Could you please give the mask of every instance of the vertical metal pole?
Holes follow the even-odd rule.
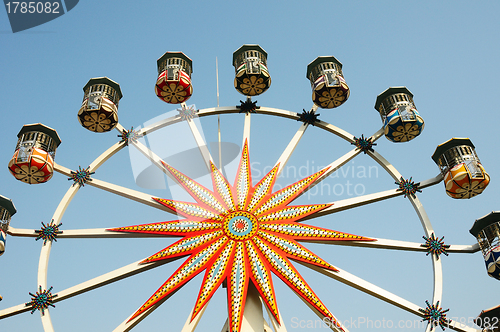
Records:
[[[218,140],[219,160],[219,169],[222,170],[222,159],[221,154],[222,156],[221,145],[221,139],[220,120],[220,115],[218,115]],[[216,71],[217,91],[217,107],[219,107],[219,85],[218,66],[218,60],[216,56]]]
[[[216,56],[216,77],[217,93],[217,107],[219,107],[219,85],[218,68],[218,60]]]
[[[260,298],[259,293],[251,281],[248,288],[244,311],[241,329],[242,332],[260,332],[264,331],[264,322],[262,304]]]

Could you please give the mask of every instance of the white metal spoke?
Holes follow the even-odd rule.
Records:
[[[243,137],[242,145],[243,147],[246,141],[248,145],[249,148],[250,146],[250,137],[251,119],[251,113],[246,113],[245,116],[244,122]]]
[[[229,330],[229,323],[228,319],[226,319],[225,324],[224,324],[222,329],[221,332],[228,332]]]
[[[336,171],[359,154],[361,153],[361,149],[355,148],[333,162],[324,168],[328,168],[328,172],[327,170],[320,178],[322,179],[327,177],[332,173]],[[381,129],[371,136],[372,140],[372,142],[374,142],[379,138],[380,138],[383,133],[383,129]],[[316,182],[320,181],[320,179],[319,178]]]
[[[422,246],[422,243],[387,239],[375,238],[371,238],[376,241],[323,241],[321,240],[317,241],[311,240],[299,241],[301,242],[322,243],[320,244],[334,245],[358,247],[385,249],[395,250],[410,251],[427,252],[426,248]],[[450,245],[450,248],[445,251],[451,253],[474,253],[480,250],[479,246],[477,243],[473,245]]]
[[[218,115],[218,167],[221,171],[223,167],[222,164],[222,148],[221,143],[222,145],[221,138],[220,121],[220,115]]]
[[[188,119],[187,122],[195,140],[197,144],[204,161],[207,168],[209,172],[211,172],[211,168],[210,163],[214,162],[211,156],[206,143],[203,138],[200,132],[195,123],[192,119]],[[183,108],[188,106],[184,103],[180,104]]]
[[[288,145],[276,163],[277,165],[279,162],[279,168],[277,173],[277,177],[281,173],[292,154],[309,125],[310,124],[304,123],[299,127],[299,129],[298,130],[292,138]]]
[[[131,330],[138,324],[143,320],[150,314],[159,307],[162,303],[166,301],[170,296],[157,303],[146,310],[140,315],[129,321],[129,320],[133,315],[134,314],[131,315],[118,326],[112,331],[114,332],[126,332]]]
[[[397,189],[391,189],[385,191],[366,195],[360,196],[338,201],[331,202],[332,206],[301,219],[300,221],[314,218],[325,215],[345,210],[350,209],[369,204],[387,199],[398,196],[404,195],[403,191],[397,191]],[[419,188],[425,188],[434,185],[438,183],[442,180],[442,174],[435,177],[421,182]]]
[[[269,318],[274,330],[274,332],[287,332],[287,330],[283,320],[283,316],[282,316],[280,311],[278,307],[277,309],[279,318],[280,318],[281,324],[279,323],[278,322],[267,306],[268,305],[264,305],[264,309],[265,308]]]
[[[361,149],[355,148],[333,162],[324,168],[329,168],[321,177],[316,180],[315,185],[320,181],[339,169],[359,154],[361,153]],[[374,142],[380,138],[383,134],[383,127],[376,132],[376,133],[371,136],[372,142]],[[353,138],[354,138],[352,135],[352,141],[354,141]],[[347,135],[351,135],[349,134],[346,132]]]
[[[307,188],[299,195],[302,195],[313,188],[316,185],[329,176],[334,172],[340,169],[344,165],[362,152],[358,148],[354,148],[354,149],[350,151],[345,154],[322,169],[329,169],[319,177]],[[373,142],[374,142],[383,135],[383,128],[377,131],[376,133],[371,136]],[[346,131],[344,135],[350,135]]]
[[[101,180],[95,179],[87,183],[92,186],[109,192],[138,202],[170,213],[175,213],[163,205],[162,205],[152,199],[152,195],[147,194],[109,183]]]
[[[153,195],[147,194],[103,181],[95,178],[92,178],[90,182],[89,180],[86,184],[109,192],[141,203],[173,214],[173,211],[158,203],[152,199]],[[54,168],[55,170],[67,176],[71,176],[71,172],[69,169],[55,163]]]
[[[104,228],[98,229],[85,229],[67,230],[63,230],[61,234],[59,234],[57,238],[119,238],[133,238],[156,237],[175,237],[161,234],[156,235],[154,234],[149,234],[129,232],[120,232],[110,231]]]
[[[277,174],[278,177],[279,175],[286,165],[286,164],[294,151],[305,132],[309,125],[309,124],[304,122],[299,128],[298,130],[292,138],[288,145],[276,163],[276,165],[279,164],[279,168]],[[318,107],[314,104],[311,110],[314,114]]]
[[[179,289],[173,292],[147,309],[143,311],[140,315],[132,319],[130,318],[134,315],[132,314],[126,319],[117,327],[112,331],[115,332],[126,332],[131,330],[138,324],[143,320],[150,314],[159,307],[167,300],[177,292],[182,286]]]
[[[162,161],[166,164],[169,164],[164,161],[157,155],[147,147],[143,144],[139,142],[132,142],[132,145],[136,148],[157,167],[161,170],[171,179],[177,183],[179,183],[177,179],[163,166]]]
[[[102,275],[66,289],[56,293],[58,295],[53,300],[54,304],[69,298],[109,284],[123,279],[148,270],[176,260],[177,258],[168,260],[143,264],[139,264],[142,260],[138,261]],[[4,318],[25,312],[30,311],[31,307],[21,304],[10,308],[0,310],[0,319]],[[42,285],[42,289],[47,288]],[[46,247],[49,243],[47,241]]]
[[[338,212],[345,210],[354,208],[365,205],[384,200],[394,197],[403,195],[403,193],[398,191],[395,189],[391,189],[386,191],[365,195],[351,198],[334,202],[332,201],[333,205],[320,211],[313,214],[300,220],[302,221],[314,218],[321,216]]]
[[[446,327],[453,330],[461,332],[481,332],[482,330],[470,327],[463,324],[459,322],[451,320],[449,320],[449,322],[444,326]]]
[[[362,247],[367,248],[388,249],[393,250],[414,251],[418,251],[425,252],[428,250],[424,247],[422,247],[422,243],[405,241],[375,238],[370,238],[375,241],[329,241],[319,240],[317,241],[313,240],[299,241],[302,242],[307,242],[341,246],[350,247]],[[450,249],[446,249],[446,252],[451,253],[473,253],[479,251],[479,246],[477,243],[474,245],[450,245]]]
[[[191,311],[181,331],[182,332],[193,332],[197,326],[207,307],[210,301],[209,299],[205,304],[200,310],[196,316],[192,320],[191,318],[194,311],[194,307]]]
[[[420,317],[424,315],[419,311],[420,307],[402,298],[360,278],[345,271],[337,267],[338,271],[333,271],[320,267],[298,261],[296,262],[323,274],[329,277],[361,291],[407,311]]]
[[[211,156],[206,143],[204,141],[202,136],[193,120],[189,119],[187,122],[200,151],[206,166],[209,171],[211,171],[211,169],[210,162],[214,162]]]
[[[327,178],[330,174],[340,169],[340,168],[351,160],[358,155],[361,151],[357,150],[358,149],[353,149],[324,168],[328,168],[328,170],[319,178],[323,179]],[[318,179],[315,184],[320,180]]]
[[[62,230],[62,233],[57,235],[57,239],[64,238],[132,238],[155,237],[176,237],[162,234],[154,235],[156,234],[150,234],[127,232],[118,232],[110,231],[105,228],[98,228],[94,229],[78,229]],[[38,235],[35,230],[29,229],[20,229],[9,227],[8,232],[9,235],[21,237],[37,237]]]
[[[30,307],[25,305],[25,303],[23,303],[12,307],[0,310],[0,319],[2,319],[16,315],[22,313],[26,312],[31,311],[31,308]]]
[[[328,326],[332,331],[337,332],[349,332],[349,331],[346,327],[342,325],[340,319],[339,321],[338,319],[336,324],[329,324],[329,326]],[[300,295],[299,297],[303,302],[305,304],[319,317],[322,322],[325,318],[326,317],[322,314],[307,301],[302,297]]]
[[[328,168],[328,170],[320,176],[307,188],[300,193],[300,196],[304,194],[322,181],[328,178],[328,176],[339,169],[359,154],[362,151],[356,150],[358,149],[353,149],[324,168],[322,169]]]
[[[336,245],[358,247],[377,248],[395,250],[427,252],[427,250],[421,243],[405,241],[377,238],[371,238],[376,241],[322,241],[304,240],[300,242],[311,242],[332,245]],[[174,237],[174,236],[137,233],[119,232],[114,232],[104,228],[97,228],[95,229],[85,229],[63,230],[61,234],[58,234],[57,239],[72,238],[132,238],[155,237]],[[476,243],[472,245],[451,245],[446,251],[449,253],[474,253],[480,251],[479,244]],[[21,229],[10,227],[7,232],[10,236],[27,237],[36,237],[39,235],[32,229]]]
[[[420,317],[423,317],[423,313],[418,309],[422,309],[417,305],[400,297],[362,279],[343,270],[337,267],[338,271],[332,271],[327,269],[302,262],[298,261],[297,262],[307,267],[323,274],[331,278],[341,282],[351,287],[359,290],[365,293],[382,300],[392,305],[400,308]],[[453,330],[465,332],[479,332],[479,330],[465,326],[461,326],[455,322],[451,321],[448,327]]]
[[[139,264],[142,260],[135,262],[102,275],[84,282],[61,291],[56,293],[58,295],[54,300],[55,303],[69,298],[89,291],[126,278],[173,261],[179,259],[177,257],[172,259],[142,264]]]

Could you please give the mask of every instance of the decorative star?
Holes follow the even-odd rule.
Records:
[[[310,124],[314,126],[314,123],[320,120],[318,119],[317,119],[320,114],[319,113],[317,114],[312,110],[311,109],[308,113],[304,108],[303,111],[301,114],[297,113],[298,117],[299,115],[299,119],[297,119],[297,121],[301,121],[307,124]]]
[[[62,233],[63,232],[59,230],[59,226],[63,225],[62,224],[62,223],[57,224],[53,224],[53,218],[50,224],[46,225],[42,222],[42,226],[40,230],[35,230],[35,231],[38,235],[36,239],[38,241],[39,239],[43,239],[45,245],[47,241],[53,241],[57,242],[57,238],[56,240],[57,235]]]
[[[56,307],[53,304],[53,300],[58,294],[52,295],[51,291],[53,287],[51,287],[47,290],[42,290],[42,286],[39,286],[39,291],[36,292],[36,294],[29,293],[32,298],[30,302],[24,304],[31,307],[31,315],[37,310],[41,311],[42,315],[44,315],[45,311],[49,306]]]
[[[444,332],[445,328],[445,325],[447,325],[448,321],[446,317],[446,313],[450,309],[443,310],[439,305],[439,301],[434,305],[430,305],[428,301],[425,300],[427,306],[425,310],[421,308],[418,310],[423,313],[424,317],[421,321],[428,321],[431,326],[431,332],[433,328],[439,325]]]
[[[180,109],[177,109],[182,120],[185,121],[193,119],[196,116],[197,110],[196,110],[194,105],[187,106],[187,107],[183,104],[182,104]]]
[[[67,179],[69,180],[73,180],[74,181],[73,185],[78,184],[83,187],[88,181],[92,181],[91,177],[90,176],[96,172],[89,172],[90,166],[85,169],[82,169],[80,165],[78,171],[71,171],[71,177]]]
[[[248,99],[244,102],[240,100],[241,105],[235,107],[239,109],[240,109],[239,113],[243,113],[244,112],[248,114],[249,113],[257,113],[256,110],[261,108],[259,107],[261,106],[257,106],[257,101],[253,102],[249,99]]]
[[[129,130],[125,130],[125,128],[122,132],[122,135],[117,135],[117,137],[121,137],[120,143],[124,143],[128,146],[130,142],[134,143],[138,140],[140,136],[138,132],[131,127],[131,129]]]
[[[373,146],[377,145],[377,144],[372,142],[373,137],[365,138],[364,137],[362,133],[362,136],[359,138],[354,137],[355,142],[351,143],[351,144],[356,146],[359,149],[365,154],[369,151],[372,152],[374,152]]]
[[[409,178],[411,179],[405,180],[402,176],[399,182],[395,182],[395,184],[399,185],[399,187],[396,191],[401,191],[404,193],[404,197],[411,196],[414,198],[416,197],[416,192],[422,192],[418,187],[420,183],[415,183],[412,181],[412,177]]]
[[[430,237],[427,237],[423,236],[424,240],[425,238],[426,243],[421,245],[421,246],[426,248],[427,250],[427,255],[431,254],[435,254],[438,259],[440,255],[440,254],[444,254],[448,257],[448,254],[446,250],[451,246],[449,245],[445,245],[443,240],[444,236],[440,239],[437,238],[433,232]]]
[[[178,241],[144,260],[142,264],[188,255],[185,261],[169,279],[132,315],[131,320],[139,316],[174,292],[198,274],[205,271],[201,287],[191,319],[196,317],[222,283],[227,283],[230,332],[240,332],[247,291],[250,283],[254,284],[271,313],[280,322],[271,274],[272,272],[332,324],[341,325],[324,305],[292,264],[290,259],[337,271],[337,269],[297,242],[300,241],[369,241],[374,239],[297,223],[302,219],[328,207],[333,204],[302,205],[294,206],[288,205],[318,180],[328,169],[324,169],[274,193],[272,189],[278,174],[278,164],[254,186],[252,180],[248,146],[245,141],[234,185],[230,185],[219,170],[211,163],[213,191],[206,188],[164,162],[164,167],[193,198],[196,202],[186,202],[157,198],[153,199],[186,219],[109,229],[110,231],[131,232],[184,237]]]

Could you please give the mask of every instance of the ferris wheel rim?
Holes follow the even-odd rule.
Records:
[[[50,240],[47,245],[42,246],[40,257],[38,273],[38,284],[47,289],[47,274],[48,264],[52,242]],[[442,272],[441,261],[432,255],[434,280],[433,303],[441,300],[442,294]],[[420,219],[426,235],[429,236],[433,231],[431,223],[425,212],[422,205],[418,199],[408,196],[416,212]],[[74,196],[80,187],[76,186],[71,186],[57,208],[53,218],[55,222],[59,222]],[[126,145],[118,142],[103,153],[91,163],[90,170],[94,171]],[[328,123],[319,121],[314,125],[338,136],[350,143],[354,141],[355,137],[347,132]],[[262,107],[259,111],[259,113],[297,120],[299,120],[298,113],[280,109]],[[198,117],[220,114],[237,113],[241,111],[236,107],[216,107],[199,110]],[[386,171],[395,179],[401,176],[399,172],[381,156],[378,152],[367,152],[376,162],[383,166]],[[151,126],[143,129],[139,132],[142,136],[169,125],[180,122],[177,116],[167,119],[168,124],[162,123],[155,127]],[[47,310],[47,315],[42,315],[42,322],[46,331],[53,331],[49,310]],[[381,129],[372,136],[375,140],[382,136]],[[126,130],[119,123],[116,128],[120,132]]]

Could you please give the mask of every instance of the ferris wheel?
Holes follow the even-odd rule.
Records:
[[[247,98],[238,106],[198,109],[185,103],[194,92],[191,82],[192,60],[181,52],[166,52],[158,61],[158,78],[154,89],[158,97],[169,104],[180,104],[178,114],[139,129],[127,129],[118,122],[118,105],[122,95],[119,84],[106,77],[92,78],[84,87],[84,99],[77,118],[84,128],[97,133],[118,130],[119,139],[86,167],[73,170],[55,163],[55,152],[61,141],[55,130],[42,124],[25,125],[19,133],[15,153],[9,164],[9,170],[19,180],[32,184],[48,182],[56,170],[73,181],[48,223],[38,230],[13,228],[9,221],[16,211],[11,199],[0,196],[1,225],[0,252],[4,252],[6,236],[31,237],[43,240],[38,270],[37,288],[30,292],[31,299],[13,307],[0,310],[0,319],[39,309],[44,331],[54,331],[50,314],[56,303],[178,260],[182,261],[180,266],[154,293],[145,295],[144,304],[118,322],[114,331],[129,331],[166,301],[172,301],[171,296],[197,275],[203,276],[200,291],[182,331],[194,331],[215,292],[221,287],[227,290],[228,314],[221,331],[287,331],[278,306],[273,284],[283,281],[332,331],[349,331],[341,317],[336,317],[321,300],[321,293],[311,287],[295,266],[300,264],[334,280],[407,311],[427,323],[426,331],[444,327],[459,331],[481,331],[448,319],[442,306],[443,282],[440,254],[486,252],[491,256],[484,242],[474,245],[448,245],[436,234],[417,193],[444,180],[447,195],[455,199],[470,198],[481,193],[489,183],[489,176],[481,164],[471,141],[466,138],[453,138],[437,147],[433,157],[440,170],[439,176],[418,182],[403,177],[400,172],[375,149],[377,140],[384,135],[390,142],[403,143],[418,137],[424,128],[424,121],[416,109],[412,93],[405,87],[390,87],[377,97],[375,108],[380,114],[383,126],[371,135],[358,137],[318,118],[317,109],[340,107],[349,97],[349,89],[342,72],[342,65],[334,56],[318,57],[307,66],[307,77],[311,82],[313,107],[301,113],[257,105],[251,98],[264,92],[272,85],[267,65],[267,53],[258,45],[244,45],[233,54],[235,73],[234,87]],[[433,265],[433,289],[421,303],[414,303],[329,263],[300,243],[304,242],[416,252],[428,255]],[[65,289],[50,286],[48,278],[49,258],[54,241],[77,239],[145,238],[174,237],[177,241],[143,259]],[[424,231],[425,244],[372,237],[366,234],[352,234],[307,224],[309,220],[393,198],[403,195],[412,205]],[[146,206],[172,214],[172,221],[124,224],[120,227],[83,229],[71,229],[71,219],[61,227],[64,213],[79,190],[86,185],[138,202]],[[293,205],[296,199],[361,154],[369,156],[388,173],[395,183],[387,190],[328,203]],[[98,168],[126,147],[134,148],[192,197],[190,201],[175,200],[171,197],[158,197],[98,179]],[[310,126],[337,136],[353,148],[348,152],[331,161],[329,165],[281,189],[274,188],[277,179]],[[187,122],[213,186],[204,186],[166,162],[143,142],[143,137],[182,122]],[[250,143],[252,117],[273,116],[302,122],[272,168],[259,179],[252,175],[250,161],[253,147]],[[212,155],[193,119],[236,113],[243,113],[242,146],[234,179],[225,175],[220,157]],[[497,220],[481,224],[477,233],[494,224]],[[268,314],[270,325],[264,319],[264,310]]]

